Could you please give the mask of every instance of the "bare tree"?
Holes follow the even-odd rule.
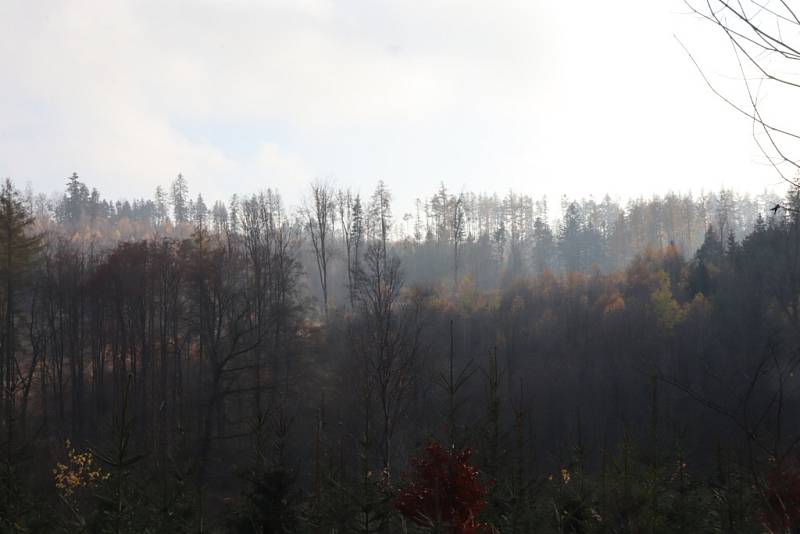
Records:
[[[384,259],[386,259],[387,243],[392,224],[391,205],[392,195],[385,183],[381,180],[376,187],[372,196],[369,209],[370,220],[369,224],[370,230],[370,237],[374,239],[378,239],[381,245],[381,252]]]
[[[330,182],[316,181],[311,185],[312,205],[305,210],[307,222],[307,226],[315,256],[323,299],[323,309],[326,320],[328,316],[328,265],[331,259],[331,254],[329,238],[333,228],[335,213],[334,192]]]
[[[345,249],[347,268],[348,291],[351,307],[354,307],[354,276],[358,267],[359,251],[363,234],[363,215],[360,198],[357,194],[354,198],[350,190],[340,190],[337,195],[337,204]]]
[[[753,136],[759,148],[784,181],[797,187],[800,183],[797,177],[800,172],[800,130],[787,124],[786,110],[771,109],[766,104],[766,94],[787,95],[791,100],[800,90],[800,11],[787,0],[770,1],[766,0],[684,0],[691,12],[714,25],[730,43],[742,84],[742,92],[737,96],[721,89],[708,78],[699,64],[688,50],[689,56],[713,92],[739,113],[751,119],[753,124]]]
[[[453,248],[453,288],[454,294],[458,289],[459,263],[459,248],[464,236],[464,218],[463,195],[459,195],[455,200],[453,204],[452,226]]]
[[[250,262],[253,291],[254,320],[257,340],[261,338],[265,329],[268,295],[269,259],[271,252],[270,248],[271,242],[268,236],[269,219],[263,195],[253,197],[242,201],[239,217],[239,225],[241,229],[240,239],[246,255]],[[263,344],[258,344],[254,351],[255,378],[254,399],[257,413],[262,414],[262,376]]]
[[[256,339],[265,340],[268,336],[272,341],[257,344],[254,349],[255,382],[254,399],[260,415],[262,412],[262,390],[271,384],[263,380],[264,371],[268,371],[270,379],[274,382],[278,374],[278,358],[289,318],[295,310],[293,304],[296,281],[299,267],[295,255],[298,244],[293,227],[289,225],[284,215],[280,198],[276,193],[269,191],[243,200],[237,210],[238,218],[236,225],[240,232],[237,236],[250,263],[250,276],[253,294],[253,309],[252,319],[255,323],[254,334]],[[272,354],[269,369],[264,368],[265,355],[269,350]]]
[[[365,374],[367,404],[373,394],[378,405],[378,415],[381,427],[380,450],[381,466],[388,476],[390,471],[394,437],[398,421],[406,408],[408,393],[414,382],[414,369],[420,344],[420,335],[423,322],[420,318],[421,303],[419,299],[402,299],[403,276],[399,258],[384,256],[382,241],[373,241],[367,247],[364,257],[364,268],[358,271],[356,300],[359,307],[361,324],[356,328],[351,328],[351,340],[355,350],[362,358]]]
[[[249,293],[242,288],[243,280],[231,274],[242,270],[244,258],[227,256],[224,248],[201,241],[202,236],[192,243],[187,256],[188,307],[192,314],[189,326],[196,343],[192,348],[195,357],[201,364],[199,379],[203,393],[199,406],[199,431],[196,478],[200,489],[205,485],[213,439],[223,434],[227,421],[225,414],[225,399],[239,390],[238,378],[244,367],[241,361],[261,343],[261,339],[254,336],[256,328],[249,319],[253,309]]]

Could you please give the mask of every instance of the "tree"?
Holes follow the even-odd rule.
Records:
[[[329,238],[334,226],[335,209],[333,189],[329,183],[317,181],[311,185],[312,206],[306,208],[307,228],[310,236],[316,262],[323,299],[323,310],[326,320],[328,316],[328,265],[331,259],[331,254]]]
[[[448,207],[450,198],[449,197],[445,184],[442,182],[438,191],[431,200],[431,209],[433,213],[437,247],[449,240],[448,230],[453,220],[449,213]]]
[[[467,449],[456,452],[435,442],[429,444],[425,450],[425,457],[412,459],[414,471],[406,485],[400,491],[394,506],[412,522],[418,525],[433,528],[435,532],[446,532],[450,534],[471,534],[488,533],[492,531],[488,525],[479,521],[477,517],[486,505],[489,486],[480,482],[478,470],[470,464],[471,450]]]
[[[459,248],[464,238],[464,228],[465,222],[464,217],[463,196],[459,195],[453,202],[452,221],[453,255],[453,290],[455,293],[458,289],[459,263],[460,259],[459,254]]]
[[[721,260],[724,254],[724,248],[722,240],[722,236],[718,234],[715,228],[710,224],[707,229],[703,243],[696,253],[697,257],[707,263],[711,263],[717,267],[720,267]]]
[[[216,201],[213,206],[211,211],[211,215],[215,234],[222,234],[229,229],[229,220],[228,211],[223,201]]]
[[[581,271],[583,266],[583,251],[582,243],[583,217],[576,202],[570,202],[564,213],[564,218],[559,230],[558,244],[564,268],[568,273]]]
[[[196,474],[198,487],[202,489],[206,481],[208,463],[215,434],[222,431],[225,412],[225,401],[236,382],[230,378],[243,368],[243,361],[263,340],[253,335],[257,330],[250,318],[252,311],[249,295],[242,286],[244,282],[243,277],[232,275],[242,270],[241,257],[227,253],[223,247],[208,242],[205,234],[198,232],[188,246],[187,255],[188,307],[190,315],[193,319],[190,333],[196,340],[196,356],[204,367],[201,376],[200,420]]]
[[[18,192],[8,178],[0,190],[0,287],[2,302],[2,332],[0,336],[2,347],[0,367],[0,385],[2,389],[3,421],[6,432],[7,442],[12,443],[14,438],[16,389],[18,368],[17,353],[18,344],[17,317],[22,305],[21,296],[28,283],[32,264],[40,246],[40,236],[31,234],[32,219],[25,209]]]
[[[90,195],[89,190],[85,184],[81,182],[77,173],[73,173],[68,179],[67,187],[67,191],[62,203],[63,215],[63,220],[74,227],[78,224],[85,211],[88,204]]]
[[[167,196],[163,189],[160,185],[156,187],[155,194],[155,223],[160,226],[166,223],[169,219],[167,201]]]
[[[187,181],[180,172],[172,184],[170,197],[173,207],[173,213],[175,222],[179,224],[188,222],[190,214],[188,193],[189,194]]]
[[[363,215],[359,194],[354,198],[349,190],[345,191],[339,190],[338,195],[338,202],[339,220],[341,225],[345,248],[345,254],[347,273],[347,286],[351,307],[354,307],[354,274],[357,270],[359,250],[363,234]]]
[[[406,398],[413,384],[413,370],[418,352],[421,327],[419,301],[404,303],[401,299],[403,276],[400,261],[396,256],[386,257],[383,242],[374,239],[367,247],[364,257],[364,268],[358,271],[356,298],[359,313],[356,324],[350,328],[350,340],[354,351],[362,360],[366,393],[365,403],[370,404],[373,395],[377,397],[381,427],[380,454],[382,467],[388,475],[392,464],[393,438],[397,425],[406,406]]]
[[[90,196],[88,200],[88,204],[87,209],[91,225],[95,224],[99,215],[101,214],[102,207],[100,201],[100,196],[99,192],[96,188],[92,188]],[[30,210],[27,211],[30,213]]]
[[[553,268],[553,264],[555,259],[556,246],[553,234],[547,222],[540,217],[537,217],[534,223],[533,238],[533,249],[534,273],[541,276],[546,271]]]
[[[197,198],[193,205],[193,210],[192,217],[195,227],[199,230],[203,231],[207,229],[208,209],[201,194],[198,194]]]
[[[369,219],[370,237],[378,239],[381,245],[381,250],[384,260],[386,256],[387,244],[392,224],[391,203],[392,196],[388,188],[381,179],[373,192],[369,208]]]
[[[710,0],[706,1],[684,0],[694,14],[715,26],[732,47],[742,88],[739,95],[734,95],[712,83],[690,52],[690,57],[711,90],[735,110],[752,121],[754,137],[758,147],[780,176],[790,184],[797,185],[800,168],[800,131],[785,124],[785,115],[780,108],[769,107],[762,96],[768,93],[796,100],[800,86],[800,13],[785,0],[773,3],[756,0]]]

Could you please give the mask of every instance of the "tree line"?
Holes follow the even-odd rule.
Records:
[[[724,189],[699,195],[670,193],[662,197],[630,199],[625,205],[610,198],[572,200],[562,197],[555,209],[546,198],[510,192],[506,195],[448,191],[444,183],[427,198],[416,199],[410,212],[394,214],[391,191],[382,182],[366,197],[322,180],[311,183],[300,207],[282,208],[289,222],[302,234],[304,271],[318,273],[310,283],[319,299],[326,300],[329,272],[336,292],[351,283],[353,249],[383,230],[392,249],[402,257],[410,281],[430,281],[435,277],[454,286],[467,274],[483,288],[491,288],[519,276],[541,275],[546,272],[588,272],[595,267],[607,272],[623,269],[634,257],[649,248],[660,249],[672,243],[687,257],[700,247],[708,227],[713,225],[722,241],[742,240],[758,222],[769,220],[772,208],[785,200],[768,190],[755,197]],[[227,202],[217,200],[209,207],[201,194],[191,197],[187,179],[179,174],[169,187],[157,187],[153,199],[108,201],[73,173],[63,194],[43,195],[27,189],[23,201],[41,229],[65,235],[105,249],[119,241],[188,237],[198,227],[212,234],[239,233],[242,206],[253,198],[235,193]],[[337,302],[347,301],[348,295],[337,294]],[[278,200],[278,191],[269,191]]]

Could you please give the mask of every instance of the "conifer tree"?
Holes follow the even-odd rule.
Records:
[[[190,211],[188,205],[188,184],[182,174],[178,174],[177,178],[172,183],[171,199],[173,206],[173,211],[176,224],[177,223],[186,223],[189,219]]]

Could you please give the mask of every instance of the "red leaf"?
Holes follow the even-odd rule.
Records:
[[[395,507],[409,520],[422,526],[437,520],[441,523],[450,526],[452,534],[481,534],[490,532],[487,524],[478,522],[476,518],[486,505],[485,498],[490,488],[482,484],[478,478],[479,471],[468,463],[473,451],[466,449],[456,453],[445,449],[440,443],[432,442],[425,448],[425,457],[412,459],[413,473],[407,477],[407,484],[400,490],[395,502]]]

